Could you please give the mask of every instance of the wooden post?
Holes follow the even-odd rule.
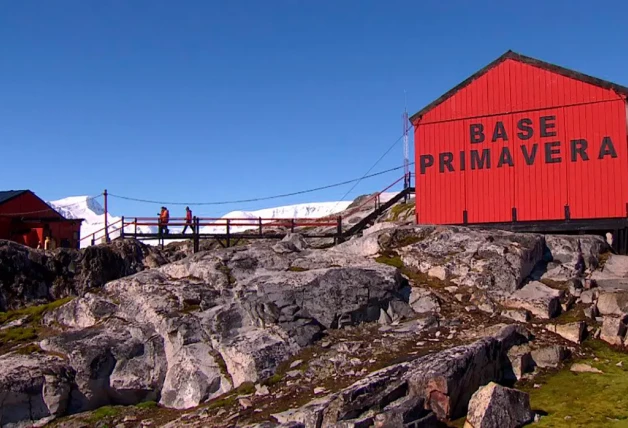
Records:
[[[259,217],[259,235],[262,236],[263,236],[262,223],[262,219],[263,218]]]
[[[295,229],[295,219],[293,219],[295,218],[291,219],[291,232],[294,233]]]
[[[104,217],[105,238],[105,240],[108,244],[109,242],[108,223],[108,193],[106,188],[103,193],[104,199],[104,212],[105,210]]]
[[[227,219],[226,222],[226,246],[227,248],[230,247],[230,219]]]
[[[194,216],[193,220],[194,224],[193,237],[193,244],[194,250],[193,248],[194,253],[198,252],[200,249],[200,223],[198,217]]]
[[[336,242],[337,244],[341,243],[342,239],[342,216],[338,216],[337,219],[337,233]]]
[[[134,234],[137,235],[137,218],[135,218],[134,221]]]
[[[124,239],[124,226],[125,228],[124,216],[121,217],[121,221],[120,238],[123,239]]]

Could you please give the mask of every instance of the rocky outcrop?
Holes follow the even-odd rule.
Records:
[[[58,249],[51,251],[36,250],[8,241],[0,241],[0,311],[17,308],[32,303],[41,303],[83,293],[88,289],[101,287],[109,281],[133,274],[148,268],[158,266],[168,262],[157,249],[132,240],[114,241],[110,244],[88,247],[80,250]]]
[[[75,370],[77,394],[72,397],[71,410],[78,411],[112,403],[131,404],[146,400],[156,400],[168,407],[189,408],[222,394],[246,382],[256,382],[272,375],[280,363],[318,338],[324,330],[378,320],[382,310],[398,320],[415,316],[402,291],[408,285],[396,269],[361,257],[346,257],[339,261],[327,252],[308,249],[298,237],[292,236],[278,244],[261,243],[247,247],[226,249],[210,253],[199,253],[186,259],[107,283],[98,293],[87,293],[45,316],[44,322],[51,327],[61,326],[65,331],[40,343],[44,350],[68,356],[70,366]]]
[[[22,423],[29,423],[64,414],[67,410],[70,399],[71,389],[74,382],[74,372],[61,357],[35,352],[27,355],[15,352],[0,356],[0,426]]]
[[[517,428],[534,421],[534,412],[531,411],[529,396],[527,393],[499,385],[492,381],[475,392],[469,402],[467,419],[464,427],[473,428]]]
[[[343,390],[315,400],[298,409],[293,409],[273,416],[281,423],[295,422],[303,424],[307,427],[334,426],[366,426],[373,425],[376,415],[381,420],[400,420],[407,425],[429,419],[452,420],[464,415],[472,395],[478,388],[492,381],[501,381],[510,363],[506,355],[510,348],[527,340],[527,331],[513,326],[506,326],[493,337],[486,337],[469,345],[456,347],[417,358],[412,361],[391,366],[373,373]]]
[[[519,288],[538,262],[543,259],[544,241],[542,235],[520,234],[494,230],[489,231],[460,227],[436,228],[431,227],[415,228],[412,236],[408,228],[400,228],[391,233],[395,236],[385,238],[391,246],[400,242],[416,240],[413,244],[399,249],[404,264],[441,280],[449,280],[456,285],[512,292]]]
[[[508,308],[523,309],[529,311],[535,316],[542,319],[549,319],[554,317],[559,314],[561,309],[560,300],[563,292],[549,287],[537,281],[533,281],[506,297],[500,298],[503,306]]]

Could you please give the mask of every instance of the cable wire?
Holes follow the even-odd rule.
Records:
[[[393,143],[380,157],[366,172],[363,177],[357,180],[353,186],[345,193],[341,199],[337,201],[332,210],[338,205],[338,203],[343,201],[355,188],[365,177],[366,179],[368,175],[373,169],[403,138],[404,136],[403,134],[397,139]]]
[[[108,196],[121,199],[137,202],[164,205],[187,205],[192,206],[215,205],[223,205],[243,203],[254,202],[276,199],[314,192],[348,184],[365,179],[381,175],[404,168],[404,165],[368,175],[365,175],[360,178],[345,181],[315,188],[289,193],[277,195],[256,198],[239,200],[202,202],[183,202],[161,201],[150,200],[124,196],[108,193]]]

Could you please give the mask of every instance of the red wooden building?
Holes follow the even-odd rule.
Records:
[[[602,230],[626,233],[628,213],[628,173],[627,104],[628,88],[509,51],[415,114],[410,119],[415,128],[416,204],[417,224],[479,224],[506,227],[512,230]]]
[[[40,242],[43,247],[46,236],[51,238],[57,247],[74,248],[79,248],[80,236],[80,230],[82,219],[66,219],[41,199],[29,190],[12,190],[10,191],[0,191],[0,239],[5,239],[17,242],[36,249]]]

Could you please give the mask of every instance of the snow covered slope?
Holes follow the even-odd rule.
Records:
[[[85,247],[91,245],[91,238],[89,236],[96,232],[97,241],[105,234],[103,233],[105,216],[103,207],[97,201],[86,196],[76,196],[48,202],[48,204],[65,217],[72,219],[80,218],[84,220],[81,227],[81,238],[86,238],[81,241],[81,247]],[[112,216],[110,212],[107,217],[108,224],[111,225],[119,221],[121,217]],[[120,232],[113,230],[119,227],[119,224],[113,226],[110,230],[110,239],[118,237]],[[138,226],[138,230],[147,233],[152,233],[154,228],[147,226]],[[126,226],[125,231],[132,232],[134,226]]]
[[[289,219],[293,218],[304,219],[311,219],[323,217],[344,211],[350,205],[352,201],[341,201],[339,202],[328,202],[308,203],[276,207],[252,211],[232,211],[222,217],[231,219],[238,218],[249,218],[253,220],[260,218],[267,219]],[[104,209],[96,200],[83,196],[76,196],[48,202],[54,208],[67,218],[81,218],[85,220],[82,224],[81,231],[81,238],[87,237],[97,231],[97,238],[103,237],[103,232],[99,232],[104,228]],[[202,233],[225,233],[225,226],[206,226],[201,228]],[[138,226],[139,230],[146,233],[154,233],[156,228],[147,226]],[[107,222],[111,225],[120,220],[121,217],[114,216],[109,213]],[[235,227],[230,230],[236,233],[251,228],[251,226]],[[81,247],[91,246],[91,237],[81,241]],[[119,231],[112,232],[110,228],[110,235],[112,239],[119,235]],[[125,231],[132,232],[133,226],[126,226]],[[179,227],[170,227],[172,232],[179,231]],[[114,228],[119,227],[115,224]]]

